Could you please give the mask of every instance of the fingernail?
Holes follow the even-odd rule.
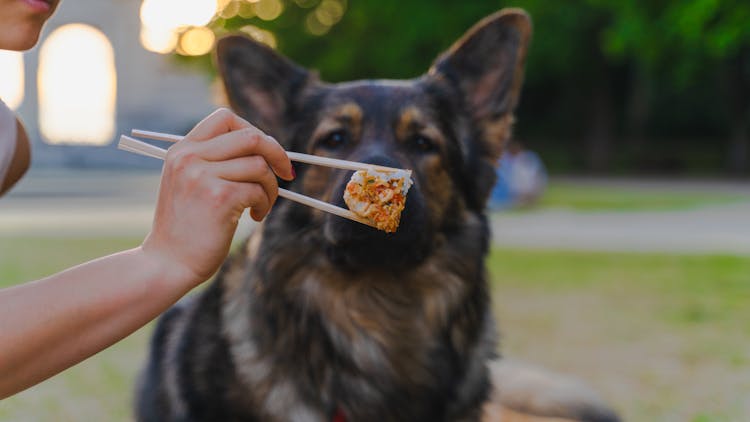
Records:
[[[296,172],[293,165],[291,167],[292,179],[296,179]]]

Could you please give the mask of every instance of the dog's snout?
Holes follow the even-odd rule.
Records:
[[[329,257],[338,264],[353,268],[360,268],[372,266],[381,267],[386,265],[391,268],[418,264],[425,257],[430,249],[432,239],[425,200],[417,184],[411,187],[405,201],[405,206],[400,216],[400,223],[395,233],[386,233],[365,225],[335,216],[327,216],[325,228],[325,236],[329,246]],[[385,151],[377,153],[350,155],[347,159],[373,165],[397,168],[405,168],[406,163],[399,160],[397,155],[390,155]],[[353,172],[349,171],[337,178],[334,199],[336,206],[347,207],[343,198],[343,193]]]
[[[392,142],[383,140],[372,139],[368,142],[363,143],[350,154],[349,160],[370,164],[389,167],[400,168],[404,167],[403,157],[399,155]]]
[[[372,155],[364,158],[358,161],[363,163],[381,166],[388,167],[401,168],[403,165],[393,158],[387,156],[382,154]]]

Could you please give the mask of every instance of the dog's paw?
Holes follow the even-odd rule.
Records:
[[[489,366],[493,387],[492,399],[484,408],[483,422],[620,422],[619,418],[613,409],[596,393],[579,381],[524,364],[504,359],[492,362]]]

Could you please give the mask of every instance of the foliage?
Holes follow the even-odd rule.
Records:
[[[445,49],[478,19],[501,8],[503,3],[496,1],[480,1],[464,2],[419,0],[406,2],[392,1],[370,2],[358,1],[342,2],[346,10],[342,19],[321,36],[311,34],[306,28],[305,20],[322,2],[318,0],[306,1],[303,6],[289,0],[285,4],[284,12],[275,20],[265,21],[257,17],[245,18],[238,16],[228,19],[219,19],[212,25],[219,33],[235,31],[249,24],[273,32],[278,42],[278,49],[301,65],[318,70],[323,79],[334,82],[353,79],[370,78],[411,78],[425,72],[438,53]]]
[[[219,35],[251,25],[274,33],[278,49],[302,65],[319,70],[322,78],[332,82],[360,78],[410,78],[423,74],[438,54],[450,46],[464,31],[483,17],[503,7],[516,6],[526,9],[533,18],[535,31],[527,62],[527,77],[518,117],[517,134],[550,157],[553,167],[572,172],[590,164],[584,150],[609,141],[605,162],[609,171],[657,170],[678,172],[719,169],[725,165],[728,154],[743,154],[742,145],[748,149],[750,106],[750,78],[750,3],[740,0],[571,0],[563,3],[540,0],[480,1],[413,0],[409,1],[284,0],[284,12],[268,22],[257,17],[217,19],[211,25]],[[342,5],[343,16],[321,35],[314,35],[306,28],[307,19],[330,1]],[[605,89],[612,116],[591,112],[599,107],[592,100]],[[695,148],[713,158],[708,162],[696,163],[692,152]],[[715,142],[733,136],[738,144],[729,150],[730,142]],[[582,139],[593,134],[602,138],[585,144]],[[592,127],[604,128],[606,137],[592,131]],[[726,76],[735,69],[736,78]]]

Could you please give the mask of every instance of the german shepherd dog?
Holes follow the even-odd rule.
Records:
[[[496,357],[496,328],[492,316],[484,261],[491,240],[484,206],[495,181],[495,166],[509,136],[522,82],[523,65],[531,30],[529,17],[520,10],[504,10],[483,19],[436,61],[425,75],[409,81],[378,80],[328,84],[260,43],[238,36],[223,38],[217,46],[217,61],[233,110],[278,140],[287,150],[413,170],[413,182],[397,233],[391,234],[282,199],[237,252],[227,260],[213,283],[200,293],[176,305],[161,317],[152,340],[150,359],[140,379],[137,394],[137,420],[144,421],[480,421],[493,389],[488,363]],[[296,164],[297,179],[281,186],[343,207],[343,190],[352,172]],[[616,420],[608,410],[584,399],[545,414],[591,420]]]

